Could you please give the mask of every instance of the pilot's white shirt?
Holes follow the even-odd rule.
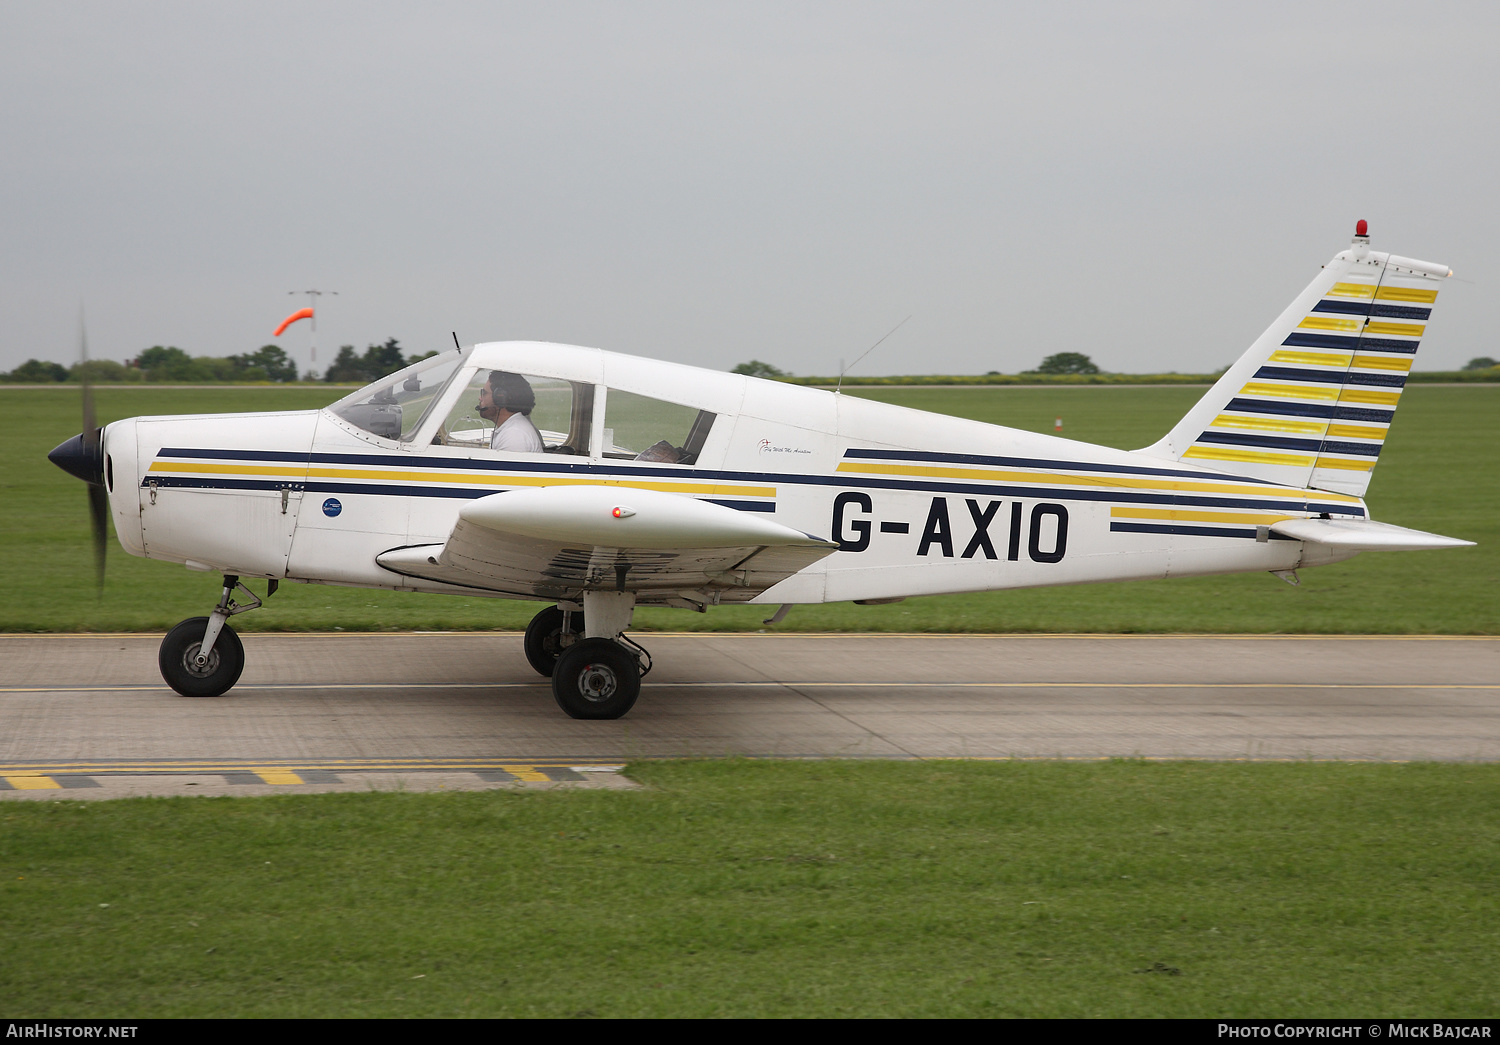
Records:
[[[514,412],[503,424],[494,429],[491,439],[491,449],[504,451],[540,453],[545,451],[542,440],[535,426],[527,416]]]

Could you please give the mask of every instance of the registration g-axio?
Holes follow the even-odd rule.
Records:
[[[532,600],[545,604],[525,632],[524,653],[571,717],[616,718],[632,708],[651,659],[626,633],[638,604],[701,612],[732,602],[780,606],[841,601],[876,604],[919,595],[1248,571],[1283,575],[1373,550],[1427,549],[1470,543],[1374,521],[1363,499],[1448,267],[1371,250],[1362,221],[1351,249],[1340,252],[1168,434],[1133,453],[763,380],[592,349],[533,342],[482,343],[428,358],[318,411],[137,418],[92,428],[55,449],[50,459],[87,483],[128,553],[224,574],[222,598],[209,615],[184,621],[166,636],[158,658],[165,680],[182,695],[215,696],[230,690],[242,671],[244,650],[226,618],[260,604],[246,582],[299,582]]]

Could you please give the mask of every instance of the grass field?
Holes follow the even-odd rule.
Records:
[[[1262,574],[931,597],[881,607],[798,606],[779,630],[933,631],[1186,631],[1231,632],[1498,633],[1500,625],[1500,474],[1500,386],[1419,386],[1408,388],[1375,477],[1369,498],[1376,518],[1480,542],[1477,548],[1405,554],[1367,554],[1347,563],[1304,572],[1296,590]],[[0,533],[8,552],[0,563],[0,630],[164,630],[185,617],[205,614],[217,598],[217,577],[129,557],[112,543],[105,597],[95,600],[82,485],[47,463],[44,453],[79,429],[78,389],[0,387],[10,451],[0,463]],[[1130,449],[1156,440],[1202,395],[1202,387],[1123,387],[861,388],[861,396],[1048,433],[1060,415],[1067,436]],[[235,620],[243,630],[519,629],[535,611],[536,604],[287,584],[264,609]],[[187,388],[103,387],[97,392],[101,420],[151,413],[209,412],[322,406],[338,393],[318,388]],[[735,630],[760,628],[765,608],[729,607],[703,614],[643,609],[635,618],[639,629]]]
[[[0,992],[8,1016],[897,1016],[1492,1017],[1500,1006],[1500,765],[1150,763],[682,762],[630,766],[648,791],[317,795],[293,797],[0,804]]]

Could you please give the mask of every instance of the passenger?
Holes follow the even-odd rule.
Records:
[[[479,390],[479,412],[481,417],[493,421],[495,425],[491,438],[491,448],[502,451],[540,453],[545,452],[541,436],[529,417],[535,405],[535,394],[526,379],[518,374],[496,370],[490,372],[487,382]]]

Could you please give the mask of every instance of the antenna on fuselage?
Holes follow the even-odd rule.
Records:
[[[835,392],[840,395],[843,376],[873,351],[877,347],[893,334],[912,317],[908,315],[894,327],[884,336],[876,342],[851,364],[846,368],[841,365]]]
[[[456,331],[452,331],[452,336],[455,344],[455,348],[461,350],[461,346],[457,337]]]

